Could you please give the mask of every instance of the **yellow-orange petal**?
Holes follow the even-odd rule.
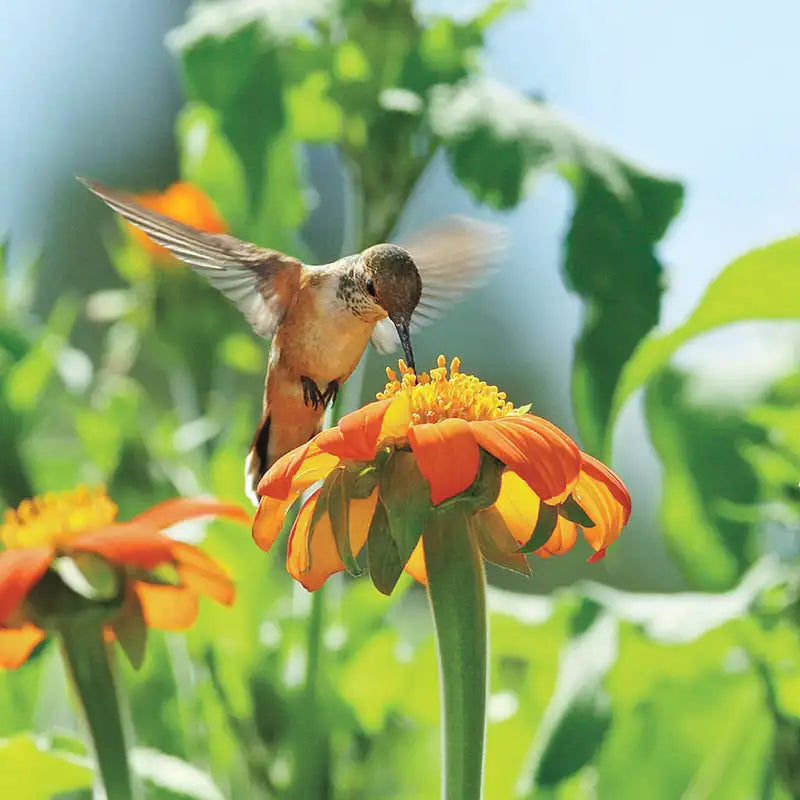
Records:
[[[337,457],[320,451],[312,440],[282,457],[270,468],[260,481],[257,492],[260,496],[284,500],[291,498],[291,503],[306,488],[316,481],[325,478],[328,474],[339,462]]]
[[[545,544],[534,552],[535,555],[544,558],[565,553],[573,547],[577,538],[577,528],[576,524],[560,516],[559,515],[556,526],[551,535]]]
[[[422,539],[420,539],[411,554],[404,568],[407,573],[424,586],[427,586],[427,574]]]
[[[309,591],[314,591],[321,587],[330,575],[344,570],[345,566],[338,553],[329,515],[326,511],[318,521],[309,545],[310,526],[319,494],[319,490],[311,495],[301,509],[290,534],[287,558],[287,571]],[[351,499],[349,514],[349,532],[351,551],[356,557],[365,544],[378,497],[378,492],[376,488],[366,499]]]
[[[208,516],[224,517],[238,522],[249,523],[251,518],[245,509],[235,503],[226,503],[209,499],[173,498],[160,503],[130,519],[130,523],[141,523],[149,527],[160,530],[185,520]]]
[[[631,501],[626,489],[617,476],[611,470],[585,454],[581,475],[573,494],[579,504],[595,524],[590,528],[583,528],[584,536],[595,551],[602,551],[617,538],[630,515]]]
[[[412,419],[410,398],[408,392],[402,392],[391,399],[390,404],[383,418],[379,436],[379,442],[395,443],[404,441],[407,437],[408,431],[411,425]]]
[[[476,478],[480,463],[480,451],[469,424],[466,420],[452,418],[436,423],[416,425],[408,429],[408,439],[417,461],[420,471],[429,484],[432,504],[436,505],[469,488]]]
[[[336,427],[322,433],[315,437],[315,443],[322,450],[343,459],[367,461],[374,457],[384,418],[393,401],[388,399],[370,403],[344,416]]]
[[[217,562],[205,553],[197,548],[181,542],[176,542],[172,552],[176,563],[176,569],[183,585],[194,592],[211,598],[224,605],[231,605],[235,598],[235,587],[229,575]]]
[[[70,542],[69,548],[74,551],[92,552],[120,565],[129,565],[149,569],[172,560],[172,552],[175,541],[155,530],[138,523],[129,522],[109,525],[81,535]]]
[[[501,480],[501,490],[494,506],[501,514],[509,530],[517,541],[522,545],[528,541],[535,527],[538,517],[540,505],[540,500],[528,485],[517,473],[507,470],[503,474]]]
[[[45,573],[53,557],[53,549],[49,547],[38,547],[36,548],[11,548],[0,552],[0,624],[6,621],[22,602],[30,591]]]
[[[182,586],[162,585],[149,583],[144,581],[138,581],[133,585],[141,605],[145,621],[149,627],[165,630],[183,630],[193,625],[198,613],[198,603],[197,596],[189,589]]]
[[[20,667],[27,660],[35,646],[44,639],[44,632],[37,627],[29,624],[18,628],[6,628],[0,627],[0,668],[13,669]]]
[[[477,441],[482,447],[520,475],[540,498],[550,504],[560,503],[568,496],[577,481],[580,469],[580,452],[574,442],[560,429],[545,419],[526,414],[470,423]]]

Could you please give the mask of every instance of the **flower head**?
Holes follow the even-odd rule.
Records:
[[[302,492],[323,480],[301,508],[290,534],[287,570],[309,590],[317,589],[332,573],[345,569],[357,575],[362,570],[357,557],[366,546],[367,566],[377,587],[390,592],[403,568],[423,583],[427,579],[420,535],[431,515],[453,503],[469,504],[471,530],[487,560],[528,574],[527,552],[544,558],[572,549],[580,526],[594,552],[591,561],[601,558],[629,518],[631,505],[627,489],[612,471],[584,452],[560,429],[548,421],[529,413],[529,407],[515,408],[498,388],[460,371],[459,359],[452,360],[449,372],[441,355],[436,369],[418,376],[399,361],[400,376],[387,369],[389,381],[377,400],[342,418],[339,424],[277,460],[259,484],[260,503],[253,528],[254,539],[262,549],[269,549],[280,531],[285,513]]]
[[[197,548],[171,539],[161,531],[177,522],[203,516],[221,516],[247,523],[250,517],[238,506],[210,500],[173,499],[161,503],[126,522],[116,522],[117,507],[103,491],[81,488],[74,491],[47,495],[23,501],[16,509],[6,511],[0,525],[0,666],[11,668],[21,665],[59,615],[90,612],[103,614],[108,635],[116,635],[125,647],[124,632],[136,618],[150,627],[174,630],[188,628],[197,616],[198,596],[202,594],[226,605],[232,603],[235,591],[229,576],[218,564]]]
[[[163,192],[148,193],[134,196],[142,206],[208,233],[223,233],[227,231],[227,225],[208,196],[190,182],[180,181],[171,185]],[[136,242],[153,257],[163,261],[175,260],[168,250],[157,244],[138,228],[126,222],[126,227]]]

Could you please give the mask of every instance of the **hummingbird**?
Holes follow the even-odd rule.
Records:
[[[483,283],[498,261],[506,241],[503,228],[464,217],[450,217],[402,246],[384,242],[326,264],[309,265],[294,257],[228,235],[206,233],[142,206],[130,195],[88,180],[77,178],[111,208],[196,271],[237,306],[256,334],[270,341],[261,417],[245,462],[245,488],[250,499],[257,503],[256,486],[272,464],[281,456],[312,438],[321,430],[325,410],[357,366],[370,340],[380,353],[391,353],[401,346],[408,366],[415,370],[411,333],[432,321],[468,290]]]

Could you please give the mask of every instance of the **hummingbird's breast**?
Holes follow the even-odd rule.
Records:
[[[306,376],[313,379],[319,386],[324,386],[331,381],[346,378],[356,367],[370,339],[375,323],[357,316],[337,291],[339,281],[337,276],[323,273],[312,273],[304,282],[276,335],[275,342],[283,368],[288,368],[299,377]]]

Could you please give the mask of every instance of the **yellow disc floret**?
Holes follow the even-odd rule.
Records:
[[[81,487],[73,491],[48,494],[23,501],[16,509],[5,510],[0,529],[0,543],[7,548],[19,548],[51,545],[56,547],[67,544],[79,534],[114,522],[117,512],[117,505],[108,498],[104,490]]]
[[[460,360],[456,357],[450,362],[449,377],[445,356],[440,355],[437,361],[438,367],[418,376],[401,359],[399,363],[400,379],[390,367],[386,370],[389,381],[383,391],[376,396],[380,400],[392,398],[404,392],[409,396],[413,424],[435,423],[447,418],[458,418],[470,421],[489,420],[511,415],[527,413],[530,406],[517,409],[496,386],[489,385],[472,375],[460,373]]]

